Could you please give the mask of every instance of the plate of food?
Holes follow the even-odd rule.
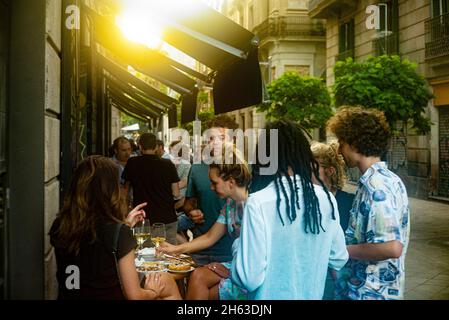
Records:
[[[189,256],[184,254],[182,254],[178,256],[174,256],[166,254],[164,256],[165,259],[168,263],[173,265],[182,264],[190,265],[191,266],[195,264],[194,260]]]
[[[171,263],[173,264],[168,264],[167,267],[169,272],[178,273],[185,273],[193,271],[195,268],[189,264],[179,264]]]
[[[167,269],[166,265],[162,262],[150,262],[146,261],[141,264],[141,265],[137,267],[137,271],[142,273],[161,272],[167,272],[168,269]]]

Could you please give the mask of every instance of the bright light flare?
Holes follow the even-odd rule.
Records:
[[[116,23],[122,31],[124,36],[130,40],[154,49],[159,48],[162,44],[162,27],[153,21],[141,11],[139,12],[137,7],[130,6],[123,11],[121,15],[116,18]]]

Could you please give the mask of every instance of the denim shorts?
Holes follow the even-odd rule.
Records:
[[[177,219],[178,219],[178,225],[177,230],[178,232],[183,231],[187,231],[185,230],[191,229],[195,227],[195,223],[185,214],[184,213],[180,215],[179,215]]]

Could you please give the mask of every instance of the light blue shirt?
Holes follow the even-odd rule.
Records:
[[[334,196],[330,195],[334,208],[335,220],[332,219],[332,208],[327,196],[322,187],[315,185],[315,190],[320,206],[322,217],[322,225],[326,232],[321,230],[319,234],[305,233],[304,224],[304,204],[300,178],[296,176],[297,182],[300,208],[297,212],[296,220],[289,224],[286,211],[285,199],[282,195],[280,209],[285,225],[283,226],[277,212],[276,193],[274,182],[261,191],[251,194],[246,204],[244,212],[240,238],[235,241],[233,246],[234,254],[231,270],[232,280],[238,285],[249,290],[249,299],[268,300],[282,299],[286,300],[307,299],[322,300],[328,267],[339,269],[344,266],[348,258],[343,231],[339,223],[338,209]],[[288,193],[290,189],[285,177],[282,181]]]

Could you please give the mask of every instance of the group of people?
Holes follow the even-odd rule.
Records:
[[[407,192],[400,178],[389,170],[381,158],[388,148],[390,129],[382,112],[354,107],[343,107],[329,120],[327,129],[338,139],[338,143],[311,143],[301,126],[291,121],[281,120],[268,123],[266,129],[267,151],[273,143],[277,152],[277,171],[270,175],[263,174],[266,165],[258,162],[249,166],[241,154],[227,134],[227,130],[237,128],[236,124],[226,117],[218,116],[209,123],[213,154],[231,152],[232,163],[192,164],[175,152],[169,160],[157,155],[156,136],[144,133],[139,140],[141,156],[129,157],[120,174],[115,162],[102,156],[91,156],[81,162],[74,174],[71,186],[63,207],[49,233],[56,253],[60,299],[76,298],[93,299],[109,298],[146,299],[181,299],[174,279],[168,273],[153,273],[140,284],[134,263],[136,243],[130,229],[142,219],[149,218],[151,222],[164,222],[167,226],[167,239],[158,250],[170,254],[189,253],[199,267],[190,275],[185,299],[355,299],[399,299],[403,298],[405,270],[404,265],[409,236],[409,212]],[[360,169],[361,176],[355,195],[343,192],[345,166]],[[80,266],[81,288],[75,291],[65,288],[66,268],[70,265]],[[194,240],[179,242],[178,224],[192,231]],[[125,215],[121,202],[132,192],[132,210]],[[277,141],[271,141],[270,130],[277,130]]]

